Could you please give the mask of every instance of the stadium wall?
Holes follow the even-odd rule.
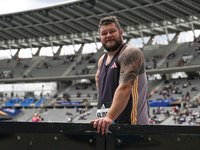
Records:
[[[34,96],[40,96],[41,92],[42,92],[43,95],[47,95],[48,92],[50,96],[53,96],[56,92],[57,94],[57,82],[42,82],[40,83],[21,83],[5,84],[0,84],[0,92],[4,94],[4,97],[6,93],[7,95],[7,97],[12,97],[12,94],[13,92],[13,96],[24,97],[26,92],[34,93]]]
[[[111,125],[107,134],[102,135],[101,133],[97,133],[92,124],[88,124],[58,123],[48,123],[16,122],[0,122],[0,141],[1,149],[11,150],[15,149],[20,150],[26,150],[30,149],[39,150],[53,150],[57,149],[84,150],[137,150],[153,150],[157,149],[176,150],[182,149],[185,150],[189,150],[198,149],[200,146],[199,140],[200,140],[200,126],[169,126],[147,125]]]

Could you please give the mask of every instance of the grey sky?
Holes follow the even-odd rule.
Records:
[[[24,11],[26,10],[39,8],[53,5],[66,2],[70,1],[74,1],[72,0],[1,0],[0,5],[0,15],[2,14],[6,14],[16,12]]]

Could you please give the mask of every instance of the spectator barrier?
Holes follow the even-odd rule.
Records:
[[[167,149],[174,150],[180,149],[187,150],[198,149],[200,146],[200,127],[196,126],[169,126],[147,125],[111,125],[107,134],[102,135],[102,134],[96,132],[96,129],[94,129],[92,124],[84,124],[62,123],[47,123],[17,122],[0,122],[0,141],[1,149],[12,150],[14,149],[19,150],[25,150],[29,149],[38,150],[42,150],[46,149],[51,150],[61,150],[65,149],[76,150],[131,150],[154,150],[158,149],[169,150]]]

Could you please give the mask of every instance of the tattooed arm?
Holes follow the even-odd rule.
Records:
[[[120,68],[120,72],[119,85],[115,92],[112,105],[107,115],[109,117],[113,119],[111,120],[115,120],[121,113],[125,108],[127,104],[130,97],[131,91],[132,91],[132,87],[137,76],[139,74],[145,71],[143,65],[144,67],[143,55],[141,51],[137,48],[132,46],[128,46],[119,57],[118,60],[119,63],[121,67]]]
[[[132,46],[130,46],[126,48],[123,53],[119,56],[118,61],[121,67],[120,70],[120,74],[119,85],[124,84],[122,83],[127,83],[127,81],[130,81],[132,84],[133,86],[134,81],[136,78],[138,74],[142,74],[145,71],[144,66],[144,60],[142,52],[137,48]]]
[[[119,85],[115,92],[113,100],[111,107],[106,116],[107,117],[101,118],[99,118],[98,121],[94,122],[94,127],[97,127],[97,132],[100,132],[100,129],[102,134],[106,133],[108,130],[109,125],[111,125],[116,118],[120,115],[125,108],[127,104],[130,97],[131,91],[132,86],[138,74],[144,72],[144,64],[142,52],[137,48],[132,46],[128,46],[128,48],[127,46],[119,57],[118,56],[118,61],[121,67],[120,68],[120,72]]]

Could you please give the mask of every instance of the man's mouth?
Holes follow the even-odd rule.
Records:
[[[106,42],[111,42],[115,40],[113,39],[109,39],[111,40],[107,40]]]

